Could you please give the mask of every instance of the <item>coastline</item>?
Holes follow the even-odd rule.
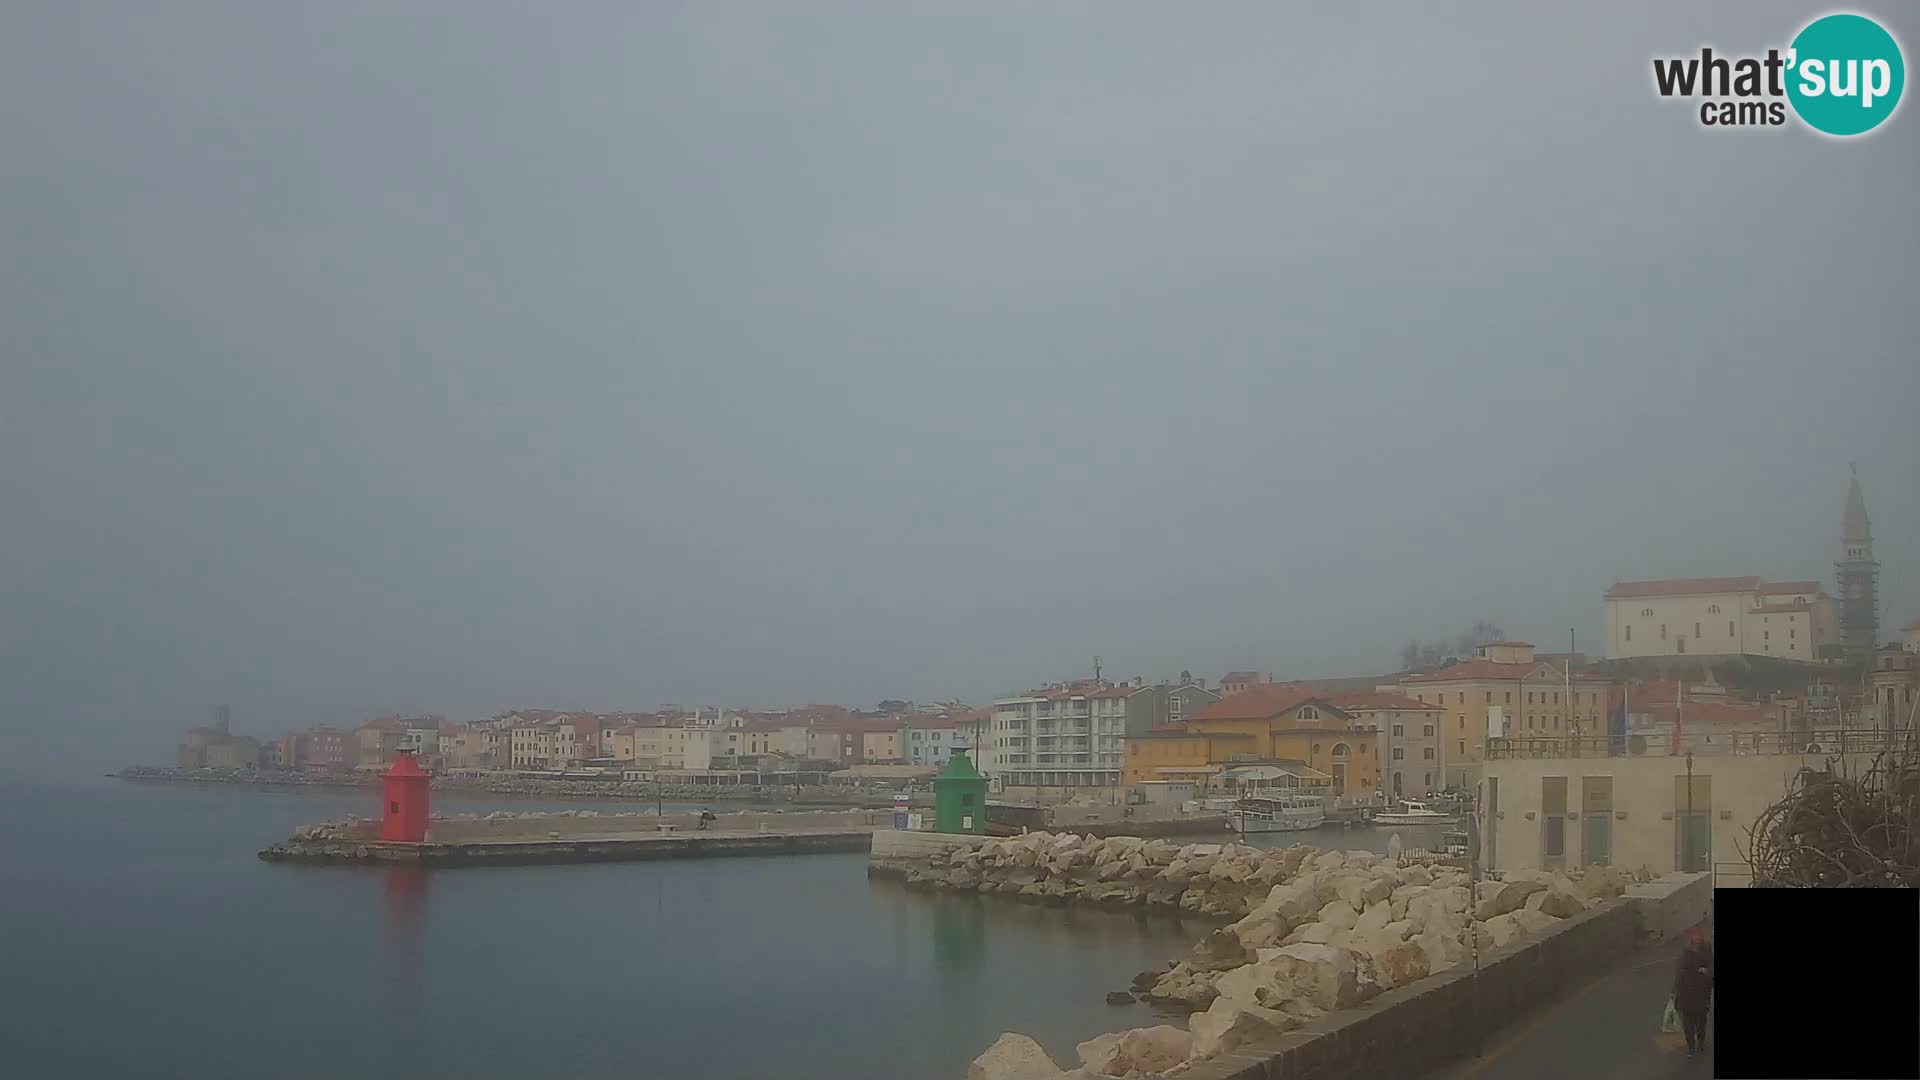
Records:
[[[434,792],[455,797],[521,798],[530,800],[569,799],[648,803],[664,799],[669,802],[740,802],[884,809],[894,806],[890,796],[851,790],[822,788],[764,789],[671,785],[663,788],[650,784],[580,780],[521,778],[474,781],[457,778],[435,777]],[[368,791],[379,787],[378,776],[363,779],[332,774],[318,775],[234,772],[142,766],[132,766],[104,775],[108,778],[143,784],[234,787],[265,791]],[[931,804],[926,793],[915,793],[915,806]]]

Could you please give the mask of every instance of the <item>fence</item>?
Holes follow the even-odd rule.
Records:
[[[1711,867],[1714,888],[1743,888],[1752,886],[1753,878],[1751,866],[1745,862],[1714,862]]]
[[[1678,756],[1689,753],[1699,756],[1742,755],[1826,756],[1899,752],[1920,754],[1920,738],[1911,732],[1889,732],[1884,729],[1864,728],[1860,729],[1826,729],[1801,732],[1721,732],[1686,734],[1681,736],[1632,734],[1623,737],[1497,738],[1488,739],[1487,759],[1637,756]]]

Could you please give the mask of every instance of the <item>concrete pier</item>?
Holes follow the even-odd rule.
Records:
[[[329,865],[408,865],[440,868],[638,861],[658,859],[866,852],[872,842],[872,829],[860,828],[837,831],[730,833],[708,832],[610,835],[598,837],[451,842],[395,843],[348,839],[289,839],[258,852],[263,861]]]

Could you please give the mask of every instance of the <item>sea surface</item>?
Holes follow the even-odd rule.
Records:
[[[710,1078],[953,1080],[1004,1030],[1031,1034],[1069,1066],[1075,1043],[1109,1030],[1160,1022],[1145,1005],[1108,1007],[1103,994],[1182,954],[1208,926],[1172,919],[916,892],[866,878],[864,854],[431,871],[266,864],[255,853],[299,824],[374,812],[372,792],[287,792],[140,784],[102,778],[58,783],[0,783],[0,1076],[155,1078]],[[436,799],[443,813],[538,809],[538,800]],[[1316,841],[1342,847],[1384,847],[1385,834],[1359,830]],[[557,809],[635,809],[634,803],[553,802]]]

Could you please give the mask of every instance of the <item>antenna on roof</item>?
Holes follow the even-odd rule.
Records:
[[[1101,658],[1097,655],[1093,657],[1093,676],[1095,681],[1098,682],[1101,676]]]

